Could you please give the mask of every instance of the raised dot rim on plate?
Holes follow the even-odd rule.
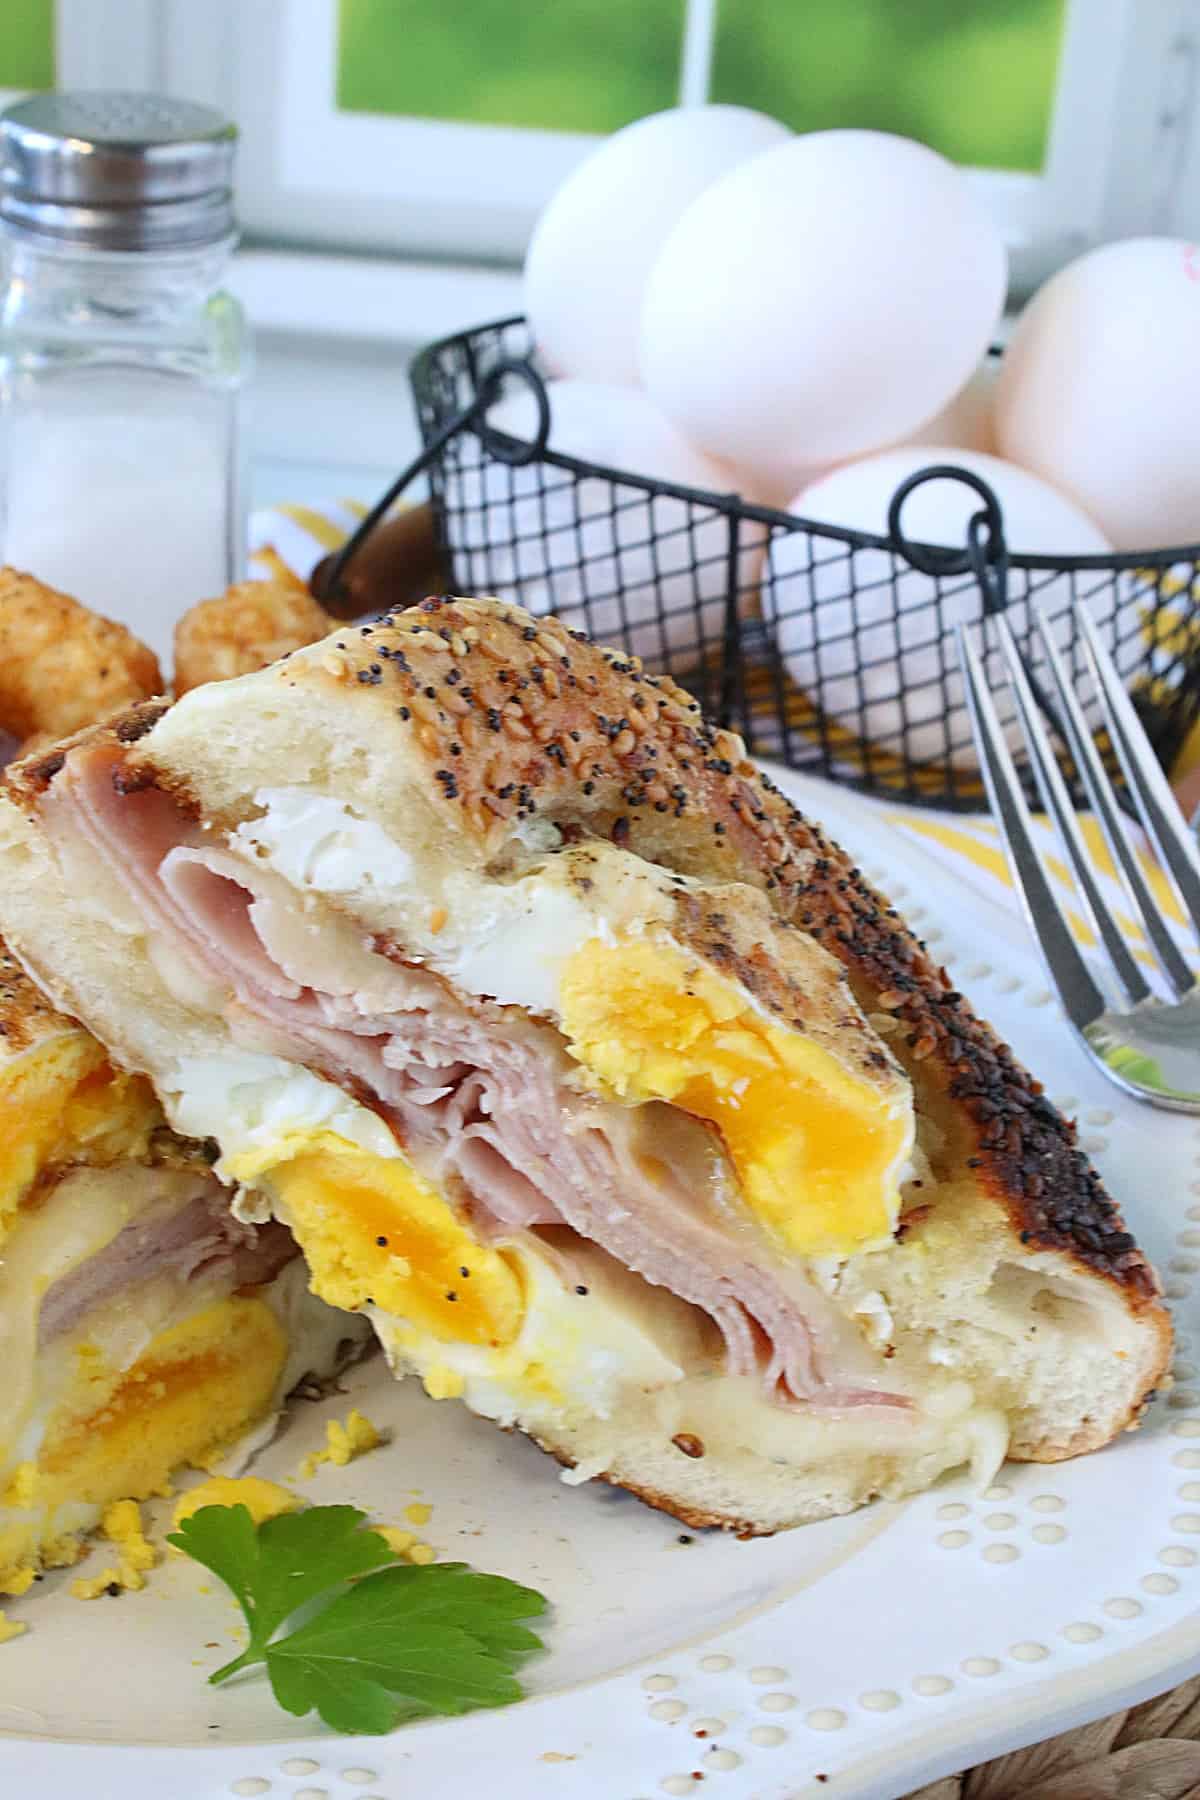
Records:
[[[937,1518],[947,1522],[967,1517],[970,1509],[965,1504],[957,1503],[951,1503],[940,1506],[937,1510]]]
[[[986,1515],[983,1522],[987,1529],[996,1531],[1009,1530],[1018,1523],[1016,1515],[1008,1512],[997,1512]]]
[[[291,1800],[329,1800],[328,1789],[307,1787],[296,1791]]]
[[[1111,1617],[1122,1619],[1130,1619],[1140,1616],[1144,1610],[1141,1604],[1132,1598],[1119,1596],[1106,1600],[1103,1605],[1103,1611]]]
[[[1033,1529],[1032,1536],[1038,1542],[1044,1544],[1056,1544],[1065,1540],[1068,1534],[1065,1528],[1055,1523],[1044,1523],[1036,1525]]]
[[[740,1766],[742,1762],[741,1756],[736,1752],[727,1748],[715,1747],[704,1757],[704,1767],[720,1771],[728,1771]]]
[[[1178,1592],[1180,1584],[1177,1579],[1171,1576],[1159,1573],[1151,1573],[1141,1578],[1139,1584],[1143,1591],[1159,1596],[1171,1595]]]
[[[757,1747],[769,1748],[778,1747],[787,1741],[788,1733],[780,1727],[770,1726],[755,1726],[748,1733],[749,1740]]]
[[[1194,1482],[1186,1482],[1179,1488],[1179,1498],[1192,1502],[1200,1501],[1200,1483]]]
[[[240,1797],[249,1797],[262,1795],[270,1791],[270,1782],[261,1778],[252,1778],[248,1777],[235,1780],[231,1785],[231,1792]]]
[[[1184,1411],[1192,1409],[1196,1406],[1198,1397],[1196,1391],[1190,1388],[1178,1388],[1167,1396],[1167,1404],[1169,1408],[1178,1411]]]
[[[804,1722],[809,1728],[819,1731],[833,1731],[843,1729],[848,1722],[846,1712],[836,1708],[816,1708],[805,1714]]]
[[[1200,1533],[1200,1514],[1178,1514],[1171,1519],[1171,1529],[1190,1535]]]
[[[1178,1567],[1190,1567],[1196,1563],[1196,1552],[1184,1546],[1176,1545],[1168,1545],[1157,1553],[1157,1560],[1169,1566]]]
[[[661,1790],[673,1796],[680,1796],[694,1793],[697,1785],[690,1774],[675,1774],[665,1777],[660,1783]]]
[[[769,1685],[787,1679],[787,1671],[781,1667],[763,1665],[753,1668],[749,1672],[749,1680],[756,1685]]]
[[[921,1697],[933,1697],[942,1695],[952,1690],[953,1682],[943,1675],[929,1674],[916,1677],[912,1684],[913,1691]]]
[[[665,1722],[671,1722],[683,1717],[687,1710],[686,1706],[682,1701],[666,1699],[655,1702],[649,1708],[649,1714],[654,1720]]]
[[[692,1721],[691,1729],[692,1735],[712,1738],[719,1735],[728,1729],[727,1721],[723,1718],[711,1717],[698,1717]]]
[[[994,1543],[987,1546],[982,1553],[985,1560],[997,1564],[1008,1563],[1018,1559],[1020,1552],[1016,1545],[1008,1543]]]
[[[1009,1652],[1013,1659],[1022,1662],[1034,1662],[1046,1659],[1050,1653],[1046,1645],[1033,1641],[1023,1641],[1012,1646]]]
[[[1001,1483],[994,1483],[984,1492],[983,1499],[991,1501],[997,1501],[1010,1498],[1012,1494],[1011,1486]]]
[[[287,1759],[280,1765],[282,1773],[292,1776],[304,1776],[318,1773],[320,1766],[318,1762],[310,1758],[296,1757]]]
[[[984,1677],[993,1675],[999,1672],[1002,1666],[1000,1662],[994,1658],[982,1656],[968,1657],[961,1665],[962,1672],[971,1677]]]
[[[963,1547],[971,1542],[971,1534],[961,1530],[951,1530],[940,1534],[937,1539],[938,1546],[948,1549],[954,1549]]]
[[[1043,1513],[1054,1513],[1064,1510],[1065,1502],[1061,1497],[1051,1494],[1041,1494],[1036,1496],[1031,1500],[1030,1505],[1033,1510]]]
[[[893,1710],[901,1704],[901,1695],[893,1690],[870,1690],[859,1697],[859,1705],[868,1711],[881,1712]]]
[[[1200,1451],[1190,1450],[1184,1450],[1176,1453],[1172,1458],[1172,1465],[1180,1468],[1195,1469],[1200,1468]]]
[[[677,1685],[677,1679],[672,1676],[661,1674],[648,1675],[642,1679],[642,1686],[645,1691],[652,1693],[660,1693],[672,1691]]]
[[[341,1770],[340,1775],[341,1780],[352,1785],[368,1785],[380,1779],[377,1772],[371,1769],[361,1766],[353,1766]]]
[[[733,1666],[733,1658],[723,1654],[709,1654],[701,1657],[699,1665],[702,1670],[715,1673],[727,1670]]]
[[[1103,1636],[1101,1628],[1092,1623],[1084,1621],[1078,1621],[1069,1624],[1062,1629],[1061,1635],[1069,1642],[1079,1644],[1095,1642]]]
[[[1189,1381],[1195,1379],[1198,1372],[1196,1365],[1186,1360],[1179,1360],[1174,1363],[1172,1371],[1175,1378],[1180,1381]]]
[[[770,1712],[779,1712],[791,1710],[799,1703],[794,1695],[784,1692],[774,1692],[764,1695],[758,1702],[760,1709]]]

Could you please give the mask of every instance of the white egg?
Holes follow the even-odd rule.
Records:
[[[1165,237],[1112,242],[1078,259],[1051,279],[1024,310],[1003,361],[995,403],[997,443],[1002,453],[1053,482],[1093,516],[1120,550],[1167,547],[1200,541],[1200,252],[1195,244]]]
[[[988,357],[974,372],[963,387],[942,410],[918,430],[905,436],[901,445],[889,446],[898,448],[911,445],[931,446],[996,454],[993,410],[998,367],[996,359]]]
[[[619,643],[655,667],[683,670],[701,659],[701,643],[718,655],[724,625],[729,528],[721,514],[669,496],[653,497],[601,477],[581,478],[537,461],[519,468],[489,459],[481,469],[463,475],[463,505],[451,548],[465,592],[495,592],[541,614],[552,612],[605,643]],[[548,383],[552,449],[582,460],[719,494],[733,492],[737,484],[733,472],[688,443],[640,391],[605,384],[565,380]],[[537,419],[533,396],[523,390],[504,398],[488,415],[488,424],[526,442],[535,435]],[[743,532],[739,581],[749,591],[761,553],[762,533],[748,527]]]
[[[1007,257],[1000,237],[961,170],[922,145],[883,133],[851,130],[816,133],[791,140],[723,176],[692,203],[671,234],[650,276],[642,319],[639,363],[647,392],[690,439],[739,466],[800,481],[806,469],[870,451],[917,429],[957,393],[985,352],[1003,304]]]
[[[790,678],[853,737],[897,754],[905,744],[911,759],[970,767],[976,762],[954,657],[942,634],[949,623],[980,616],[980,595],[972,577],[960,575],[944,584],[960,591],[938,603],[938,582],[886,549],[848,549],[841,541],[800,532],[775,537],[768,556],[762,604]],[[989,455],[936,446],[909,446],[851,463],[796,496],[791,509],[803,518],[886,537],[888,506],[898,485],[916,471],[944,461],[976,473],[992,487],[1003,510],[1006,538],[1012,554],[1103,555],[1111,548],[1099,530],[1075,506],[1033,475]],[[963,547],[969,520],[983,504],[972,489],[950,480],[929,483],[908,496],[902,515],[902,528],[910,541]],[[1036,577],[1036,603],[1052,616],[1070,604],[1072,578],[1065,574]],[[1010,575],[1010,612],[1020,633],[1028,617],[1026,575],[1017,569]]]
[[[542,213],[529,246],[524,273],[525,311],[544,359],[555,373],[632,385],[637,381],[636,343],[641,306],[648,274],[671,228],[702,189],[740,162],[791,137],[786,127],[762,114],[741,107],[716,105],[673,109],[643,118],[607,139],[561,186]]]

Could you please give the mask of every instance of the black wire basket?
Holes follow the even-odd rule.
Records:
[[[710,715],[740,731],[752,753],[896,799],[966,810],[985,805],[957,664],[953,627],[1003,604],[1036,686],[1040,653],[1031,633],[1031,607],[1039,608],[1078,683],[1086,666],[1071,606],[1084,601],[1132,694],[1160,759],[1169,767],[1200,713],[1200,544],[1161,552],[1070,558],[1006,556],[999,510],[986,485],[955,469],[980,494],[1006,581],[988,581],[974,539],[961,551],[913,544],[902,533],[903,500],[930,472],[905,482],[892,502],[889,537],[877,537],[575,459],[547,448],[549,406],[526,323],[517,316],[435,342],[416,356],[410,374],[426,452],[375,512],[421,467],[426,467],[449,583],[455,592],[506,596],[636,655],[690,689]],[[514,381],[533,389],[537,430],[517,440],[488,426],[486,414]],[[988,672],[1015,750],[1018,743],[998,654],[988,642]]]

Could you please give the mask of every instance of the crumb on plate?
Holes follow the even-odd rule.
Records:
[[[320,1465],[329,1464],[340,1467],[380,1446],[385,1441],[372,1422],[357,1409],[352,1409],[344,1424],[332,1419],[326,1426],[326,1448],[307,1455],[301,1466],[300,1475],[301,1479],[311,1479]]]
[[[207,1506],[245,1506],[256,1526],[268,1520],[296,1510],[302,1505],[299,1497],[273,1482],[257,1477],[216,1477],[200,1484],[183,1495],[174,1509],[172,1524],[175,1530],[196,1512]]]

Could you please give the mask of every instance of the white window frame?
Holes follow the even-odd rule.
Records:
[[[461,265],[518,263],[539,210],[555,187],[598,140],[588,135],[339,113],[334,106],[335,0],[103,0],[58,0],[57,49],[61,84],[161,88],[226,107],[240,120],[238,207],[247,235],[259,245],[259,269],[295,267],[295,252],[329,261],[366,252],[449,260]],[[1045,168],[1041,177],[987,169],[969,172],[1008,241],[1017,297],[1090,243],[1149,230],[1200,236],[1200,0],[1070,0]],[[681,100],[699,101],[707,88],[716,0],[689,0],[681,61]],[[387,332],[387,282],[378,280],[375,313],[384,336],[406,335],[403,320]]]

